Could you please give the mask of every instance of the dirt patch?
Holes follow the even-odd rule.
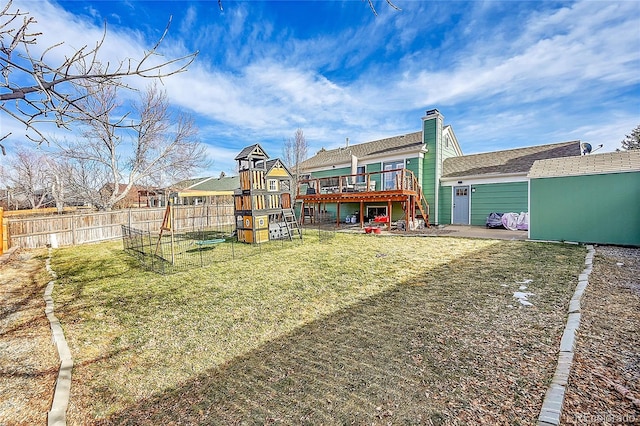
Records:
[[[24,252],[16,251],[7,262],[0,265],[0,425],[21,425],[46,424],[47,414],[49,410],[58,369],[58,360],[56,351],[51,339],[50,327],[44,312],[45,306],[43,296],[48,279],[43,267],[44,258],[40,257],[45,252]]]
[[[638,341],[640,326],[640,248],[597,247],[593,270],[583,301],[581,322],[574,361],[567,389],[562,419],[562,424],[572,425],[595,424],[615,425],[628,424],[640,424],[640,408],[636,406],[618,390],[614,388],[615,383],[630,391],[633,397],[640,398],[640,353]]]

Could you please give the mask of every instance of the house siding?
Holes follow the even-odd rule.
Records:
[[[452,187],[440,187],[439,200],[439,224],[451,224],[452,218],[451,216],[452,212]]]
[[[586,243],[614,244],[640,246],[640,172],[629,172],[608,174],[530,179],[530,238],[537,240],[571,241]]]
[[[447,146],[446,140],[443,140],[441,146],[441,155],[440,159],[441,163],[445,161],[444,160],[448,158],[456,157],[459,155],[456,151],[454,143],[452,137],[451,140],[449,144]],[[442,170],[440,170],[440,174],[439,174],[438,178],[440,178],[442,174]]]
[[[503,213],[512,212],[519,213],[528,211],[528,182],[514,182],[510,183],[478,184],[472,185],[471,198],[471,225],[485,225],[487,216],[492,212],[499,212]],[[451,199],[451,188],[447,196]]]
[[[442,121],[439,115],[423,121],[423,140],[426,145],[428,152],[424,155],[423,166],[422,184],[423,193],[429,203],[433,205],[436,199],[435,194],[437,186],[436,168],[438,145],[441,141],[442,135]]]
[[[430,220],[436,223],[446,223],[438,215],[444,210],[441,206],[439,182],[442,175],[442,165],[445,159],[458,156],[453,134],[449,135],[450,130],[443,129],[443,116],[437,113],[432,116],[428,115],[423,122],[423,140],[426,145],[428,151],[425,155],[423,163],[422,186],[423,192],[432,209]],[[450,136],[450,143],[446,143],[446,136]]]
[[[405,163],[405,167],[406,169],[411,171],[418,180],[419,184],[422,170],[422,163],[418,157],[412,157],[414,158],[410,158],[406,159]]]

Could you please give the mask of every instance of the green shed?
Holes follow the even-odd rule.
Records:
[[[640,151],[625,151],[618,152],[559,158],[536,161],[529,172],[529,208],[530,216],[529,239],[536,240],[570,241],[575,242],[640,246]]]
[[[439,223],[484,226],[488,215],[492,212],[509,213],[528,212],[528,174],[534,163],[538,160],[572,156],[580,157],[580,141],[570,141],[560,143],[543,145],[448,158],[443,161],[443,171],[440,183]]]

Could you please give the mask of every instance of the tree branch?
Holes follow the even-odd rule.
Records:
[[[47,47],[37,59],[31,54],[29,46],[37,44],[41,33],[29,33],[29,26],[37,21],[21,10],[11,11],[12,2],[8,1],[0,13],[0,68],[3,80],[0,84],[0,112],[5,113],[26,126],[28,138],[39,143],[46,141],[46,137],[37,128],[39,123],[53,122],[59,127],[68,128],[69,124],[77,120],[83,113],[79,106],[88,93],[76,92],[77,88],[98,84],[104,84],[131,89],[122,79],[131,76],[155,79],[160,79],[186,71],[198,55],[196,52],[175,58],[153,63],[152,58],[162,56],[158,51],[169,30],[171,22],[171,17],[161,36],[149,50],[144,52],[142,58],[137,61],[131,58],[122,59],[113,69],[109,63],[103,64],[98,57],[107,35],[106,23],[101,37],[91,49],[86,45],[76,50],[60,64],[56,66],[47,63],[47,58],[53,50],[64,44],[60,43]],[[11,26],[21,15],[24,21],[16,28]],[[90,119],[97,119],[87,112],[84,117]],[[0,140],[6,139],[10,134],[4,134]],[[35,133],[36,138],[30,137],[29,132]],[[33,84],[23,84],[30,79]],[[11,108],[8,102],[16,102]]]

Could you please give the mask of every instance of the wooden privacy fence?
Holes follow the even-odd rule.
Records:
[[[7,228],[6,223],[4,219],[4,211],[2,207],[0,207],[0,255],[2,255],[8,249]]]
[[[3,227],[6,231],[2,238],[7,240],[7,248],[15,246],[26,248],[36,248],[45,246],[49,244],[56,246],[66,246],[77,245],[121,238],[121,225],[131,226],[154,233],[159,232],[163,219],[165,208],[142,208],[110,211],[23,218],[5,217],[3,221]],[[174,230],[181,232],[186,232],[207,229],[214,229],[235,224],[234,215],[234,207],[232,203],[192,206],[173,206],[174,216]]]

